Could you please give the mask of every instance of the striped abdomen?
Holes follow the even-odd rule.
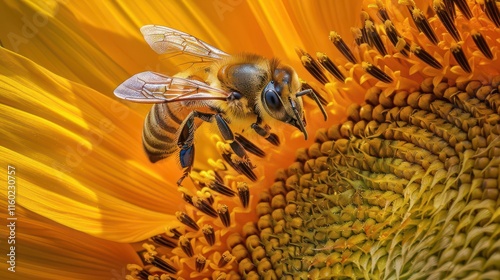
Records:
[[[154,104],[146,117],[143,129],[143,143],[144,149],[148,156],[150,161],[154,163],[160,160],[168,157],[178,150],[177,140],[178,136],[178,130],[184,119],[188,115],[189,111],[187,110],[180,110],[182,105],[178,103],[163,103],[159,104]]]

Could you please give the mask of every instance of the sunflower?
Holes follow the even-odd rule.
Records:
[[[15,228],[1,227],[2,235],[14,240],[14,249],[2,242],[2,250],[13,262],[2,265],[1,279],[14,277],[44,279],[315,279],[346,278],[387,279],[500,278],[500,217],[498,189],[500,148],[499,99],[500,70],[498,56],[500,14],[496,1],[437,0],[433,1],[323,1],[307,4],[297,1],[206,1],[201,3],[161,1],[146,5],[139,3],[64,1],[5,1],[0,4],[2,18],[0,58],[1,119],[3,171],[16,170],[12,177],[2,176],[2,184],[15,192],[2,191],[2,220],[15,217]],[[293,128],[276,129],[282,143],[280,148],[255,140],[266,153],[265,159],[253,158],[255,179],[237,173],[219,154],[224,148],[216,132],[201,128],[197,133],[196,169],[180,189],[176,184],[182,172],[174,158],[153,165],[142,152],[141,131],[148,106],[120,102],[112,94],[117,85],[133,74],[148,70],[174,75],[180,68],[172,61],[158,58],[144,41],[138,29],[145,24],[159,24],[183,30],[227,52],[234,53],[251,51],[267,57],[276,56],[294,67],[303,81],[303,87],[313,89],[324,102],[330,119],[324,123],[312,100],[306,100],[307,130],[315,136],[307,142]]]

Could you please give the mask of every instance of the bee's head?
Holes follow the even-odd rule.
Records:
[[[263,107],[268,114],[275,119],[289,124],[299,129],[304,135],[305,139],[307,139],[308,135],[305,128],[306,124],[301,96],[310,92],[308,91],[301,91],[301,84],[295,71],[291,67],[280,65],[272,68],[272,79],[264,88],[261,95],[261,99]]]

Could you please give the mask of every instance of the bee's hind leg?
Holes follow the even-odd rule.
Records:
[[[176,182],[179,187],[186,176],[190,173],[194,162],[195,151],[194,140],[194,135],[196,128],[194,120],[195,117],[207,122],[211,122],[213,118],[214,114],[203,113],[196,111],[192,111],[185,119],[181,125],[180,132],[178,137],[177,144],[180,149],[179,158],[181,166],[184,170],[182,177]]]
[[[195,146],[193,145],[194,139],[194,133],[196,129],[194,121],[195,112],[191,112],[186,118],[181,126],[177,144],[180,149],[179,156],[181,166],[184,170],[182,177],[177,181],[177,185],[180,186],[182,182],[191,170],[194,160],[195,150]]]
[[[251,125],[251,128],[258,134],[263,137],[272,144],[276,146],[280,146],[280,141],[278,136],[276,134],[272,133],[269,132],[270,128],[267,126],[263,127],[261,126],[262,122],[262,119],[258,116],[256,122]]]

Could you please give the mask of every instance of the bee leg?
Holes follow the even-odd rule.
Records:
[[[328,117],[327,116],[326,110],[325,110],[321,101],[319,97],[318,99],[318,95],[324,100],[322,97],[313,90],[311,89],[305,89],[307,90],[303,90],[295,94],[298,97],[305,95],[308,95],[312,97],[312,98],[316,103],[320,109],[323,115],[325,121],[326,121]]]
[[[263,137],[267,140],[272,144],[278,147],[280,143],[279,138],[276,134],[268,132],[270,131],[269,127],[263,127],[261,126],[262,120],[260,117],[257,117],[257,121],[251,125],[251,128],[258,134]]]
[[[231,153],[222,153],[223,159],[231,165],[237,172],[246,176],[252,181],[256,181],[257,177],[253,170],[256,167],[252,165],[250,160],[245,151],[245,150],[248,145],[246,146],[245,140],[250,143],[248,140],[239,135],[234,135],[227,122],[222,116],[221,114],[215,114],[214,116],[218,127],[221,134],[225,141],[229,143],[233,151],[240,159],[234,159]],[[256,147],[254,150],[254,152],[259,149],[262,154],[264,152]],[[259,151],[255,152],[259,154]]]
[[[234,135],[227,122],[222,116],[221,114],[215,114],[215,119],[220,132],[225,141],[228,142],[235,154],[241,158],[245,158],[244,159],[248,158],[248,157],[243,146],[235,139]]]
[[[179,156],[181,166],[184,170],[182,177],[177,181],[177,185],[180,186],[185,177],[190,173],[194,161],[195,149],[193,144],[194,140],[194,134],[196,127],[195,128],[194,118],[196,114],[192,111],[186,118],[181,126],[177,144],[180,149]]]
[[[178,180],[177,184],[180,185],[190,172],[194,161],[195,147],[193,144],[194,140],[194,133],[196,129],[194,121],[194,117],[200,119],[206,122],[211,122],[215,119],[220,132],[225,141],[228,142],[234,153],[239,157],[247,161],[248,157],[244,148],[235,137],[227,122],[220,113],[215,114],[199,112],[200,111],[192,111],[186,118],[181,126],[177,144],[180,149],[179,156],[181,167],[185,169],[182,177]]]
[[[190,166],[186,168],[185,168],[183,172],[183,174],[179,180],[177,181],[177,185],[180,186],[181,186],[183,181],[187,176],[190,172],[191,170],[191,166]]]
[[[198,118],[202,120],[207,122],[211,122],[215,119],[218,128],[222,136],[226,142],[228,142],[234,153],[241,158],[247,158],[247,155],[243,147],[234,136],[234,135],[227,121],[223,117],[221,113],[214,113],[216,114],[197,112],[199,111],[193,111],[193,115]]]

